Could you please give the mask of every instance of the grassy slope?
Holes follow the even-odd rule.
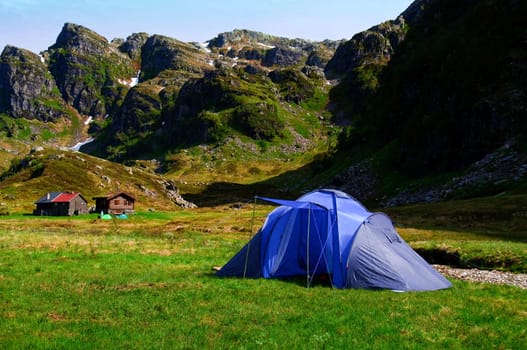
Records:
[[[68,146],[72,146],[81,138],[86,137],[87,127],[83,124],[79,115],[69,108],[68,113],[71,119],[62,119],[53,123],[51,122],[44,123],[36,120],[16,119],[0,114],[0,172],[7,170],[12,159],[22,158],[33,148],[41,146],[53,145],[55,147]],[[11,135],[8,138],[7,134]]]
[[[165,196],[160,183],[163,179],[150,171],[139,167],[132,168],[80,153],[66,150],[61,151],[47,149],[42,152],[36,152],[25,158],[29,162],[29,166],[22,169],[0,183],[0,198],[10,212],[19,213],[29,213],[34,209],[34,202],[46,193],[53,191],[69,191],[80,192],[88,201],[88,205],[93,205],[92,197],[109,194],[120,190],[128,192],[137,198],[136,206],[138,211],[153,208],[159,210],[174,210],[178,208]]]

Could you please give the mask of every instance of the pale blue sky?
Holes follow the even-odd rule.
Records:
[[[249,29],[283,37],[308,39],[317,41],[327,39],[349,39],[356,33],[387,20],[395,18],[408,7],[412,0],[330,0],[323,1],[305,0],[174,0],[170,1],[150,0],[0,0],[0,51],[7,44],[28,49],[37,53],[46,49],[54,43],[64,23],[70,22],[82,25],[91,29],[110,40],[117,37],[124,38],[133,33],[140,32],[165,35],[187,42],[192,41],[203,42],[213,38],[219,33],[239,29]]]

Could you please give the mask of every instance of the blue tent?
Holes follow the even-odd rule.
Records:
[[[334,190],[319,190],[307,194],[294,201],[266,198],[260,199],[280,205],[271,212],[260,230],[234,257],[217,272],[218,276],[226,277],[273,278],[284,278],[305,276],[309,287],[315,276],[324,275],[329,277],[333,286],[340,288],[363,288],[388,289],[402,291],[421,291],[442,289],[451,287],[450,283],[421,257],[399,236],[388,217],[381,213],[371,213],[353,198],[345,193]]]

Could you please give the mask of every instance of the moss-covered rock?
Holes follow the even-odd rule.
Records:
[[[187,82],[180,92],[173,108],[167,115],[166,126],[169,144],[174,145],[185,143],[218,141],[222,136],[227,136],[226,128],[234,129],[255,139],[269,139],[280,133],[280,128],[284,125],[279,123],[276,104],[275,89],[272,83],[263,75],[248,75],[243,79],[245,73],[229,68],[223,68],[205,75],[205,77]]]
[[[339,49],[335,57],[326,68],[326,73],[344,73],[344,80],[330,93],[334,114],[349,122],[347,142],[341,146],[358,158],[367,158],[374,152],[384,153],[383,174],[394,172],[412,178],[463,171],[470,165],[503,146],[525,148],[527,128],[527,71],[525,63],[527,59],[526,29],[527,3],[516,0],[475,2],[467,0],[418,0],[403,14],[404,22],[375,26],[375,33],[358,35]],[[345,59],[341,61],[337,58],[346,50],[351,49]],[[375,50],[360,50],[369,47],[370,42]],[[394,54],[390,54],[390,47],[396,49]]]
[[[298,48],[290,47],[284,47],[280,46],[267,50],[266,54],[262,60],[262,64],[267,67],[276,66],[280,66],[284,67],[289,66],[294,66],[299,64],[307,58],[305,52]]]
[[[142,81],[151,79],[157,76],[162,72],[166,70],[177,71],[188,73],[202,74],[204,71],[212,69],[209,58],[204,51],[200,50],[191,44],[185,43],[175,39],[160,35],[152,35],[145,43],[142,48],[142,54],[141,79]]]
[[[0,113],[5,113],[16,118],[37,119],[43,121],[53,121],[65,116],[65,107],[59,91],[52,76],[48,71],[43,59],[37,55],[27,50],[6,45],[0,57]]]
[[[232,125],[237,128],[245,134],[256,140],[265,140],[269,141],[277,137],[283,136],[283,131],[285,124],[278,114],[278,109],[276,104],[269,101],[263,101],[259,102],[241,105],[235,108],[232,115]]]
[[[161,126],[161,115],[162,103],[158,88],[145,84],[140,84],[130,89],[118,111],[113,117],[109,119],[108,125],[104,128],[104,132],[94,130],[92,131],[102,134],[98,139],[82,150],[115,160],[122,160],[135,157],[141,154],[153,152],[156,147],[156,143],[153,139],[153,135]]]
[[[142,48],[144,44],[145,44],[149,37],[147,33],[142,32],[140,33],[135,33],[127,37],[126,40],[119,45],[119,50],[129,55],[129,56],[133,61],[136,65],[137,63],[140,68]]]
[[[281,98],[288,102],[299,104],[308,99],[314,96],[315,90],[315,86],[302,72],[291,69],[278,69],[280,70],[275,70],[269,73],[269,78],[275,83],[279,85],[280,89]]]
[[[119,91],[124,86],[118,81],[125,81],[136,75],[131,59],[112,45],[103,37],[84,27],[70,23],[66,23],[58,37],[56,43],[48,49],[50,60],[49,68],[55,79],[65,101],[75,107],[80,113],[95,116],[101,116],[107,113],[116,99],[125,95]]]
[[[407,30],[407,23],[404,17],[401,16],[395,20],[388,21],[364,31],[354,35],[352,39],[340,45],[334,55],[325,67],[326,76],[330,79],[341,78],[354,69],[361,65],[369,65],[374,64],[381,65],[385,65],[390,59],[398,45],[404,40]]]

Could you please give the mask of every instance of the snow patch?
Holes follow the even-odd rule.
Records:
[[[200,48],[206,52],[209,53],[211,53],[211,50],[209,48],[209,43],[207,42],[203,43],[199,43]]]
[[[139,79],[141,71],[139,70],[136,76],[131,78],[128,80],[118,79],[118,82],[123,85],[128,85],[126,86],[132,87],[136,86],[139,82]]]
[[[94,138],[88,138],[87,140],[80,142],[75,145],[69,148],[73,151],[77,151],[78,152],[82,146],[89,143],[94,141]]]
[[[268,45],[263,43],[258,42],[257,44],[263,47],[271,49],[275,48],[275,46]]]
[[[141,70],[138,70],[136,77],[134,77],[132,78],[130,83],[130,87],[134,87],[135,86],[139,83],[139,79],[141,72]]]

